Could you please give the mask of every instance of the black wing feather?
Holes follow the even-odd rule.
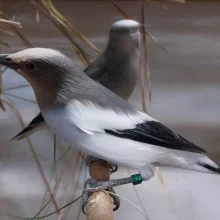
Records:
[[[165,126],[159,122],[153,121],[149,121],[137,125],[134,129],[117,130],[117,131],[106,129],[105,130],[106,133],[119,137],[133,140],[144,143],[149,144],[155,145],[171,149],[193,152],[198,153],[203,153],[207,152],[203,149],[190,142],[181,136],[173,132]]]
[[[26,133],[27,133],[33,129],[37,126],[41,124],[45,123],[45,121],[41,113],[39,113],[28,125],[27,127],[26,127],[14,137],[10,140],[13,140],[25,134]]]

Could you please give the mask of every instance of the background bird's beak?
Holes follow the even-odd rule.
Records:
[[[18,65],[11,60],[13,59],[11,59],[9,54],[0,54],[0,64],[1,64],[15,70],[18,68]]]

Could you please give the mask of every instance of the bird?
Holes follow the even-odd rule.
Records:
[[[170,129],[160,122],[135,107],[108,89],[92,79],[76,66],[68,57],[56,50],[45,48],[30,48],[11,54],[5,55],[0,55],[0,64],[4,65],[11,68],[26,79],[32,87],[42,114],[50,129],[59,137],[69,142],[80,151],[98,158],[117,164],[135,168],[139,172],[129,177],[104,181],[97,181],[91,178],[86,181],[83,193],[83,205],[85,205],[89,194],[93,192],[118,186],[130,183],[136,185],[148,180],[154,176],[153,166],[156,165],[168,166],[196,171],[205,173],[220,174],[220,167],[206,155],[206,151]],[[128,50],[132,49],[134,45],[128,44]],[[132,34],[126,37],[132,37]],[[122,32],[122,36],[126,33]]]
[[[138,74],[139,69],[140,71],[140,43],[141,39],[140,30],[140,23],[130,19],[124,19],[114,22],[111,26],[109,32],[109,36],[108,43],[106,48],[101,55],[88,66],[84,71],[87,75],[126,100],[130,97],[136,85]],[[12,140],[21,140],[36,131],[42,129],[48,128],[43,117],[40,112],[24,129],[12,138]],[[127,50],[127,44],[132,44],[133,46],[132,50]],[[126,38],[131,34],[132,32],[132,37]],[[124,32],[123,37],[120,33]],[[118,35],[122,36],[119,39]]]

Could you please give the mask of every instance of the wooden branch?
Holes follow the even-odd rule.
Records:
[[[109,194],[107,194],[101,191],[93,193],[90,197],[89,196],[87,207],[87,220],[113,220],[113,210],[112,199]],[[91,177],[98,181],[104,181],[109,180],[110,177],[109,172],[109,163],[103,160],[97,160],[92,163],[91,168]]]

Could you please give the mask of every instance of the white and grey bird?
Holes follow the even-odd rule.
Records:
[[[126,20],[121,20],[114,23],[112,25],[109,32],[109,38],[107,47],[101,55],[87,67],[84,71],[89,77],[97,81],[101,84],[121,97],[127,100],[132,93],[135,87],[137,79],[138,72],[140,69],[140,33],[139,29],[140,25],[139,23],[133,20],[125,19]],[[16,135],[12,140],[16,139],[19,140],[23,139],[27,136],[38,130],[45,128],[48,128],[43,117],[40,112],[29,124],[29,125]]]
[[[220,167],[207,157],[204,150],[184,138],[180,135],[175,133],[158,121],[138,110],[132,105],[89,77],[82,70],[81,72],[70,59],[61,53],[51,49],[33,48],[28,49],[9,55],[0,55],[0,63],[13,69],[27,79],[33,88],[36,96],[39,107],[45,120],[54,133],[63,139],[68,141],[79,150],[85,153],[105,160],[114,163],[129,166],[137,169],[139,173],[127,178],[98,182],[90,179],[87,183],[91,186],[84,190],[86,199],[88,192],[100,190],[128,183],[137,184],[149,179],[154,175],[153,165],[156,164],[192,170],[207,173],[220,173]],[[129,43],[128,50],[134,48]]]

